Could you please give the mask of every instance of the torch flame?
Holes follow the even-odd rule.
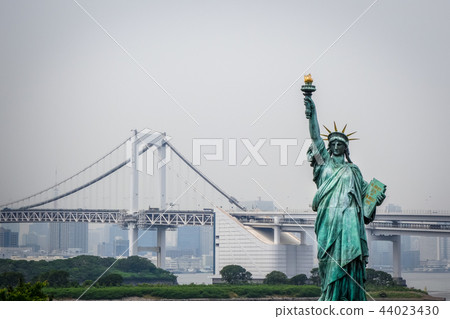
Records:
[[[311,74],[306,75],[304,76],[304,80],[305,84],[309,84],[313,83],[313,80]]]

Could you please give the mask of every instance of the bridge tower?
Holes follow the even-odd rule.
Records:
[[[137,165],[138,155],[138,141],[137,130],[134,130],[134,135],[131,141],[131,156],[130,160],[131,164],[131,199],[129,215],[134,215],[138,210],[138,188],[139,184],[138,177],[138,169]],[[129,255],[129,256],[133,256],[137,255],[138,251],[138,230],[136,222],[133,222],[130,217],[130,221],[128,224]]]
[[[163,137],[161,144],[158,149],[159,160],[159,164],[156,166],[159,170],[160,184],[160,207],[161,211],[165,211],[167,209],[166,190],[166,148],[165,139],[166,133],[162,133]],[[166,248],[166,227],[159,226],[161,227],[157,227],[157,267],[161,268],[165,268]]]
[[[139,201],[139,189],[138,160],[140,148],[155,146],[158,148],[158,163],[157,165],[160,182],[160,201],[159,205],[162,212],[167,209],[166,188],[166,156],[167,146],[165,143],[166,134],[164,133],[145,131],[138,132],[134,129],[134,135],[131,141],[131,156],[130,160],[131,168],[131,198],[130,209],[127,220],[129,247],[129,256],[137,255],[139,251],[144,251],[148,250],[157,252],[157,266],[161,268],[165,268],[166,246],[166,227],[162,226],[156,227],[157,235],[157,247],[138,247],[138,228],[135,216],[139,209],[138,205]]]

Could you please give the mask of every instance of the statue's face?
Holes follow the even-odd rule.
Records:
[[[340,141],[337,140],[330,142],[330,148],[334,156],[340,156],[344,154],[346,147],[345,143],[344,143]]]

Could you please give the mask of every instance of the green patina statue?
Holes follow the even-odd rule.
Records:
[[[350,159],[349,145],[350,137],[353,133],[345,134],[346,125],[342,131],[338,131],[335,123],[333,132],[326,128],[329,134],[325,135],[328,142],[328,149],[321,137],[315,105],[311,97],[315,89],[310,75],[307,75],[302,90],[305,96],[304,101],[306,109],[305,113],[309,123],[310,136],[313,142],[308,151],[308,158],[313,168],[313,179],[318,189],[312,204],[312,209],[317,212],[315,227],[318,245],[319,277],[320,275],[322,293],[319,300],[334,301],[348,300],[357,301],[367,300],[364,285],[366,277],[366,265],[369,257],[365,225],[374,219],[376,206],[380,205],[385,197],[385,186],[381,183],[375,185],[365,182],[359,169]]]

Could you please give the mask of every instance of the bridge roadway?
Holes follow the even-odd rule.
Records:
[[[2,209],[0,213],[0,223],[25,223],[48,222],[80,222],[117,224],[124,228],[132,229],[136,227],[142,229],[157,228],[158,247],[143,247],[138,250],[157,250],[158,267],[164,267],[165,251],[165,240],[164,229],[185,225],[212,226],[215,221],[214,211],[209,209],[195,211],[165,210],[154,209],[144,210],[130,214],[126,210],[88,209]],[[443,237],[450,236],[450,214],[423,212],[415,213],[378,213],[375,221],[366,226],[369,240],[387,240],[393,242],[394,270],[394,277],[401,281],[401,235],[409,235]],[[280,243],[280,232],[300,232],[302,243],[305,239],[305,230],[314,228],[316,213],[309,211],[305,212],[231,212],[232,215],[245,225],[255,228],[272,228],[274,232],[274,244]],[[134,244],[137,240],[137,232],[128,239]],[[138,249],[136,244],[136,254]]]
[[[125,228],[130,224],[136,224],[141,230],[153,226],[160,226],[171,227],[191,225],[210,226],[214,224],[214,211],[207,209],[196,211],[169,210],[165,211],[157,209],[143,210],[130,215],[126,210],[87,209],[5,209],[0,212],[0,223],[25,223],[48,222],[77,222],[100,223],[110,223],[117,224]],[[418,212],[420,213],[378,213],[375,221],[366,226],[372,235],[401,235],[450,236],[450,214]],[[233,212],[232,215],[239,219],[243,224],[256,228],[272,228],[279,225],[281,231],[290,232],[297,232],[314,228],[316,213],[309,211],[299,213],[295,212],[291,213],[281,212]]]
[[[428,236],[434,236],[441,237],[450,236],[450,214],[446,213],[434,213],[418,212],[416,213],[377,213],[375,221],[366,226],[366,230],[370,230],[371,235],[405,235]],[[280,227],[280,230],[286,232],[301,232],[305,230],[314,228],[316,213],[311,211],[299,213],[273,212],[235,212],[231,214],[239,219],[244,225],[256,228],[269,228]]]
[[[0,223],[25,223],[48,222],[77,222],[100,223],[110,223],[117,224],[125,228],[131,223],[136,224],[141,230],[153,226],[160,226],[171,227],[191,225],[210,226],[214,224],[214,210],[207,209],[195,211],[169,210],[165,211],[157,209],[142,210],[131,215],[125,210],[87,209],[5,209],[0,212]],[[378,213],[375,221],[365,227],[374,235],[391,235],[395,234],[412,235],[450,236],[450,214],[434,213]],[[256,228],[271,228],[275,226],[281,226],[281,231],[292,232],[297,232],[314,227],[316,213],[312,212],[299,213],[271,212],[233,212],[232,215],[239,219],[243,224]]]
[[[0,223],[11,223],[64,222],[80,222],[117,224],[124,228],[131,224],[135,224],[141,229],[146,229],[153,226],[168,227],[184,226],[189,225],[210,226],[214,224],[214,212],[211,210],[185,211],[177,210],[165,210],[154,209],[144,210],[131,214],[124,210],[92,209],[30,209],[26,210],[20,209],[5,209],[0,211]]]
[[[428,221],[450,222],[450,211],[435,212],[431,211],[406,211],[402,212],[376,212],[376,219],[382,220],[411,221],[423,221],[424,219]],[[239,211],[230,212],[233,216],[240,217],[248,217],[252,216],[257,217],[273,217],[296,218],[305,218],[310,219],[316,217],[317,213],[311,210],[288,210],[286,211],[247,211],[243,212]]]

